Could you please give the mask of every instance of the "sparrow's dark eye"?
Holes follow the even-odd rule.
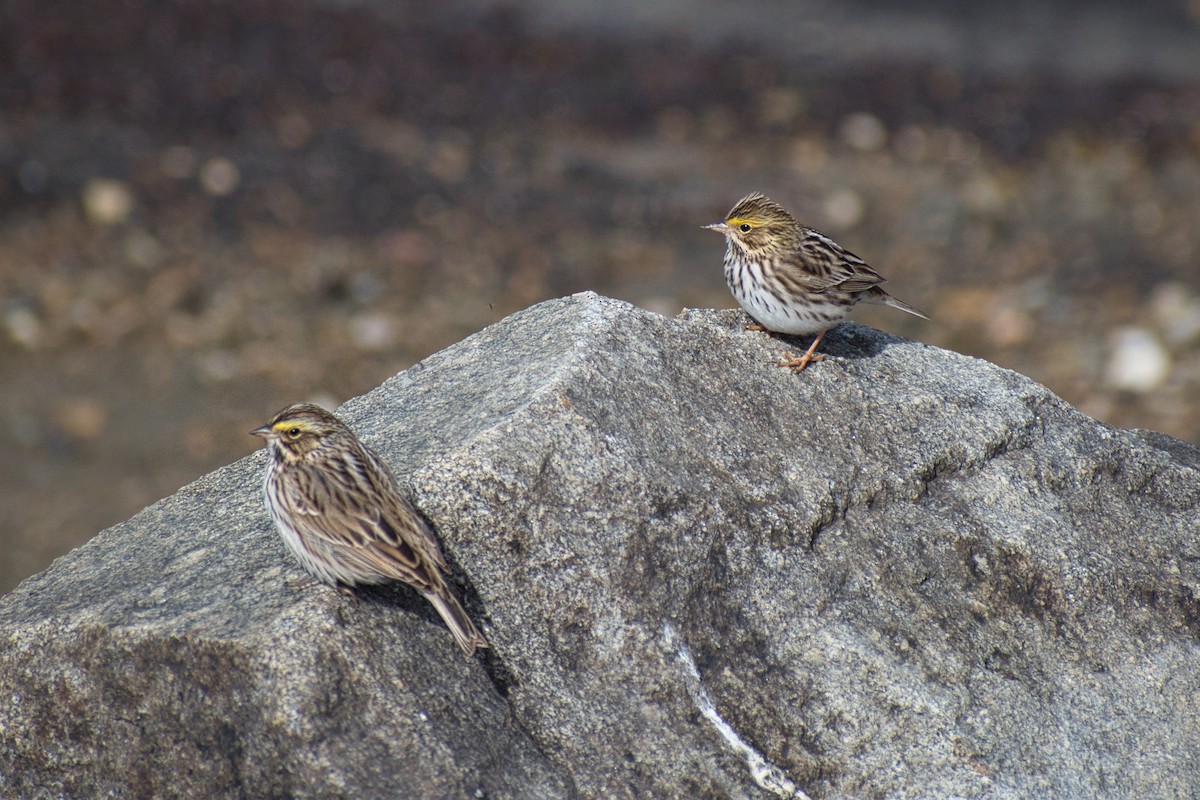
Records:
[[[748,223],[744,223],[739,226],[739,230],[744,233],[751,231],[751,225],[747,224]]]
[[[294,440],[299,438],[301,435],[301,429],[298,427],[293,427],[287,430],[287,434],[289,438]]]

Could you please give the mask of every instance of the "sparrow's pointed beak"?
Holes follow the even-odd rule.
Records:
[[[701,226],[705,229],[713,230],[724,234],[728,229],[728,225],[724,221]]]
[[[273,437],[274,432],[270,425],[264,425],[250,431],[249,434],[255,436],[261,437],[265,439]]]

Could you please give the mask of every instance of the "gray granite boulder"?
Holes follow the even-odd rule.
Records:
[[[1200,797],[1200,450],[1162,435],[1113,429],[1086,417],[1031,380],[987,363],[846,323],[827,337],[828,359],[797,376],[771,363],[798,343],[745,331],[741,312],[691,311],[674,320],[588,293],[533,306],[418,364],[340,409],[349,423],[391,463],[444,542],[457,590],[493,648],[466,660],[426,603],[404,587],[368,593],[357,605],[326,587],[305,585],[261,508],[262,451],[197,481],[74,551],[0,600],[0,795],[7,797],[813,797]]]

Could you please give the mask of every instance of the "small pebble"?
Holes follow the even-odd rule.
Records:
[[[3,319],[4,326],[12,340],[30,350],[35,349],[42,339],[43,327],[40,319],[30,308],[19,306],[5,312]]]
[[[1182,346],[1200,340],[1200,298],[1193,294],[1184,283],[1171,282],[1157,288],[1151,298],[1150,305],[1155,321],[1169,344],[1176,346]]]
[[[93,222],[104,225],[112,225],[119,224],[127,220],[134,207],[134,197],[127,184],[119,180],[96,178],[86,182],[82,190],[81,197],[85,215]]]
[[[104,406],[94,398],[74,398],[60,403],[55,414],[55,420],[60,429],[80,440],[96,439],[104,430],[107,422],[107,412]]]
[[[824,212],[831,225],[839,229],[846,229],[853,228],[861,222],[865,214],[865,204],[860,195],[850,189],[842,189],[834,192],[825,199],[823,206]]]
[[[1170,372],[1171,360],[1169,354],[1153,333],[1143,328],[1135,327],[1124,327],[1114,333],[1105,374],[1105,383],[1115,389],[1139,393],[1148,392],[1162,385]]]
[[[348,333],[355,347],[362,351],[382,351],[392,346],[396,340],[396,327],[394,321],[390,315],[379,313],[368,313],[355,316],[348,321]]]
[[[871,114],[863,112],[849,114],[843,121],[840,130],[841,137],[844,142],[853,148],[864,151],[875,151],[883,147],[887,141],[887,131],[882,121],[877,117]]]
[[[238,188],[241,178],[239,168],[231,161],[221,157],[214,157],[205,162],[199,173],[199,180],[205,191],[212,196],[221,197],[230,195]]]

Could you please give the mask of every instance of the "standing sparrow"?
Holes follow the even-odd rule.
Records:
[[[313,404],[293,404],[279,411],[270,422],[250,432],[265,439],[270,453],[264,487],[266,504],[286,546],[308,572],[324,583],[347,590],[356,586],[401,581],[413,587],[434,605],[462,649],[469,655],[488,644],[451,592],[442,574],[447,564],[431,529],[399,489],[391,469],[336,416]]]
[[[825,356],[814,352],[826,332],[847,316],[858,301],[888,305],[926,319],[926,315],[891,296],[879,286],[885,280],[860,258],[819,232],[798,223],[785,209],[757,191],[740,200],[722,221],[703,227],[723,233],[728,243],[723,265],[727,284],[742,308],[760,324],[753,328],[792,335],[818,334],[803,356],[778,363],[801,372],[810,362],[822,360]]]

